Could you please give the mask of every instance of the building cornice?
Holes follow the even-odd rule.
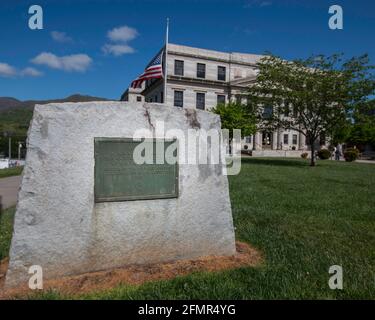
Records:
[[[247,88],[249,84],[255,83],[255,79],[249,82],[248,85],[243,84],[243,85],[235,83],[227,82],[212,80],[196,78],[185,77],[172,75],[168,75],[168,84],[183,84],[201,86],[208,86],[221,88],[225,88],[243,90]],[[142,95],[146,95],[162,84],[164,80],[163,79],[159,79],[153,83],[142,91]]]
[[[170,50],[168,50],[168,54],[170,54],[187,57],[200,59],[203,60],[213,61],[225,63],[230,64],[236,64],[241,65],[255,67],[256,69],[257,65],[258,64],[254,63],[246,62],[242,61],[229,59],[225,59],[221,58],[201,55],[182,52]]]
[[[222,87],[226,87],[230,84],[227,82],[223,81],[219,81],[207,79],[199,78],[194,78],[182,76],[168,75],[168,80],[177,81],[182,81],[186,82],[191,83],[202,85],[213,85]]]
[[[169,75],[167,79],[172,81],[179,82],[183,82],[195,85],[208,85],[220,87],[228,87],[242,89],[248,87],[248,85],[252,84],[256,82],[256,79],[254,78],[249,81],[249,79],[246,79],[248,83],[244,84],[238,83],[238,80],[242,80],[243,79],[233,80],[236,82],[228,82],[220,81],[205,79],[197,78],[185,77],[181,76]]]

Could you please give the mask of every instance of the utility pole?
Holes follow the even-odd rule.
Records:
[[[8,137],[8,155],[10,161],[11,159],[11,147],[12,139],[11,139],[13,132],[9,131],[4,131],[3,134],[4,137]]]
[[[9,160],[11,160],[11,137],[9,134],[9,146],[8,149],[9,147],[8,151],[9,155]]]
[[[20,141],[18,141],[18,160],[22,159],[21,158],[21,154],[22,142]]]

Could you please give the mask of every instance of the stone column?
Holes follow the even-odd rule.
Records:
[[[275,130],[272,134],[272,150],[277,150],[278,148],[278,132],[276,131]]]
[[[278,149],[280,150],[284,149],[282,148],[283,140],[283,134],[281,130],[279,130],[278,133],[278,142],[279,140],[278,145]]]
[[[306,146],[306,138],[304,134],[300,133],[299,134],[299,150],[305,150]]]
[[[276,140],[277,146],[277,150],[278,150],[282,149],[279,147],[281,146],[280,143],[281,145],[280,134],[280,129],[278,128],[276,132],[276,138],[277,142]]]
[[[256,133],[254,134],[253,135],[251,139],[252,144],[253,142],[253,147],[252,145],[253,148],[251,149],[256,150],[255,145]]]
[[[262,141],[262,134],[259,132],[258,131],[255,135],[255,150],[261,150],[262,148],[261,139]]]

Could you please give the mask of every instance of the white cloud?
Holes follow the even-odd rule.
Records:
[[[72,38],[68,36],[65,32],[53,31],[50,34],[53,40],[57,41],[55,42],[65,43],[72,42],[73,40]]]
[[[12,77],[17,75],[17,70],[13,67],[10,65],[6,63],[0,63],[0,76],[3,77]]]
[[[138,31],[134,28],[129,27],[125,25],[126,26],[121,26],[113,29],[107,32],[107,38],[113,43],[107,43],[102,47],[102,51],[106,54],[110,54],[116,56],[120,56],[126,54],[134,53],[135,52],[134,48],[127,43],[135,38],[139,35]]]
[[[35,77],[43,75],[43,73],[36,69],[31,67],[23,68],[25,69],[20,70],[6,63],[0,63],[0,77],[9,77],[28,76]]]
[[[126,54],[134,53],[135,52],[134,48],[130,47],[129,45],[123,44],[106,44],[102,47],[102,51],[106,54],[112,54],[115,56],[120,56]]]
[[[138,32],[135,28],[133,28],[126,26],[121,26],[108,31],[107,36],[111,41],[116,42],[127,42],[132,40],[137,37],[139,33]]]
[[[32,67],[28,67],[21,70],[20,74],[24,76],[28,76],[35,77],[42,76],[43,74],[42,72]]]
[[[91,66],[92,60],[88,55],[84,54],[76,54],[64,56],[56,56],[55,54],[47,52],[43,52],[30,61],[33,63],[39,65],[44,65],[54,69],[57,69],[67,71],[80,72],[84,72]]]

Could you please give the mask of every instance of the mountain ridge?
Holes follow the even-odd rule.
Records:
[[[37,104],[57,103],[62,102],[78,102],[101,101],[109,101],[109,99],[87,95],[77,94],[73,94],[67,97],[58,99],[36,100],[26,100],[22,101],[12,97],[0,97],[0,112],[12,109],[21,108],[29,109],[33,109],[36,103]]]

